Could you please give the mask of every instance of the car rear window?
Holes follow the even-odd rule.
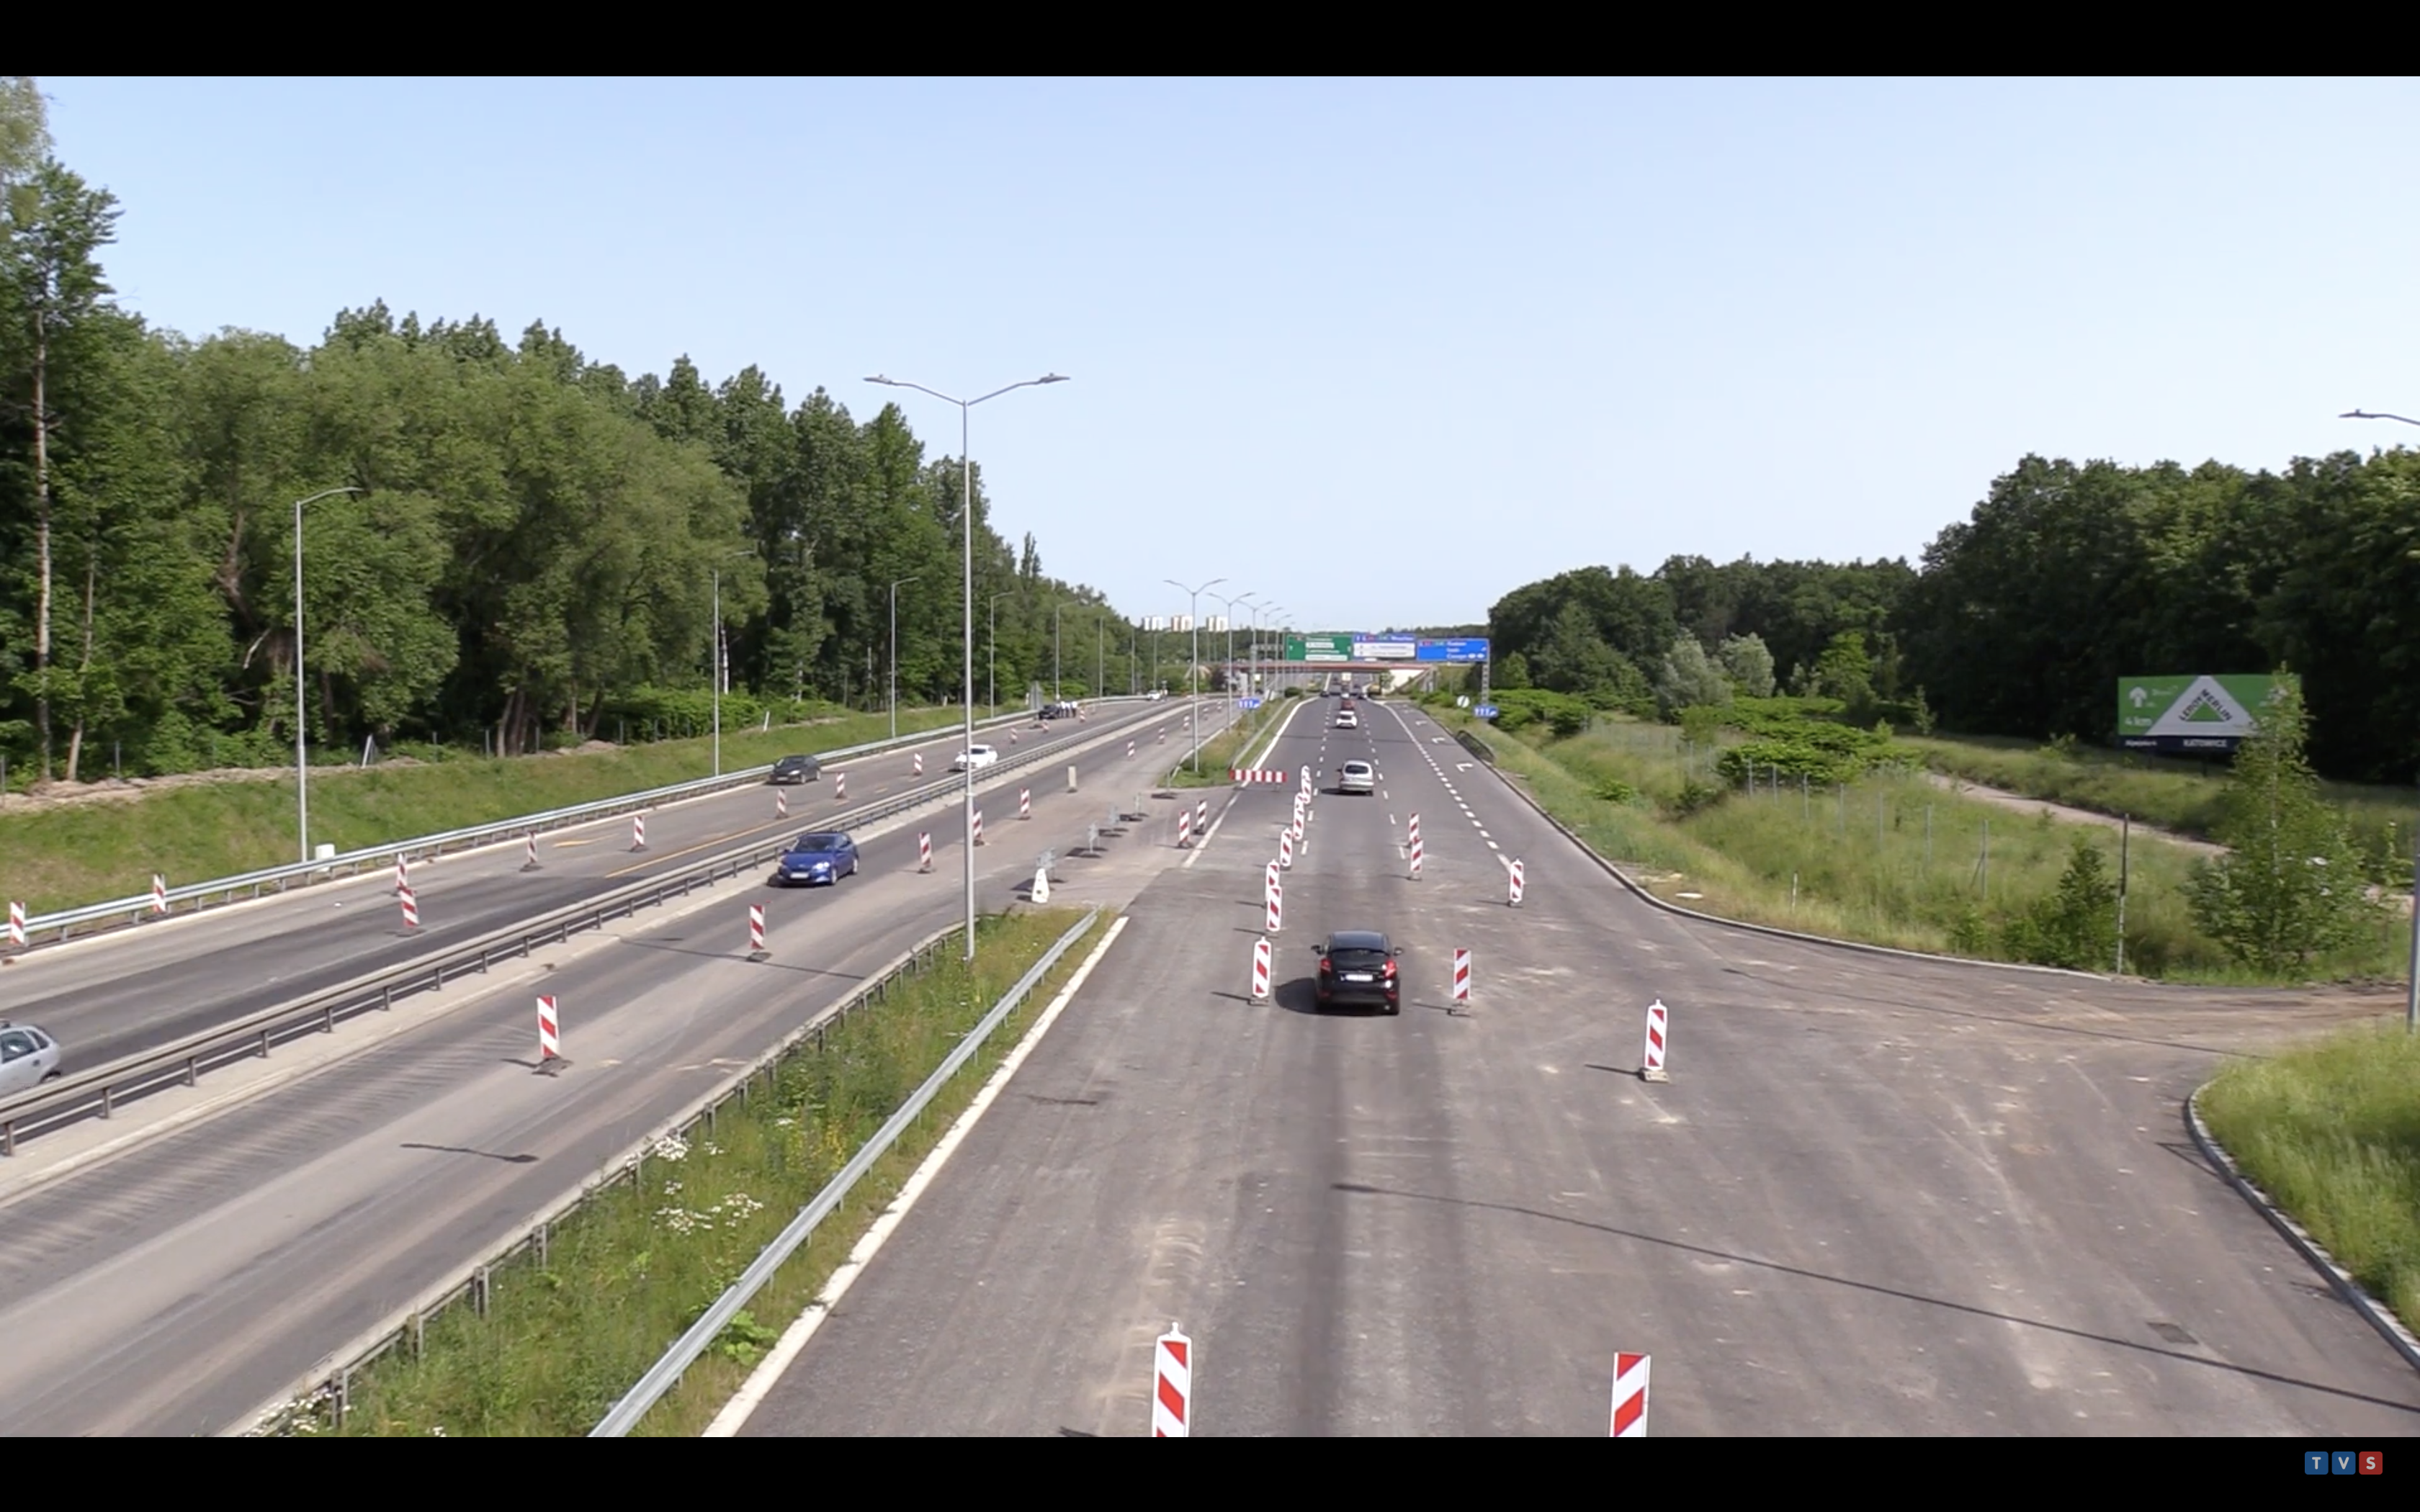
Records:
[[[837,850],[845,838],[835,834],[811,834],[799,838],[793,847],[796,852],[814,852]]]
[[[1339,949],[1330,951],[1330,958],[1338,970],[1355,970],[1374,971],[1382,969],[1388,958],[1385,952],[1373,949]]]

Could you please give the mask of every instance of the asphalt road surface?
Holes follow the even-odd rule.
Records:
[[[183,1434],[221,1431],[284,1389],[325,1355],[519,1234],[527,1220],[921,938],[960,916],[961,851],[950,825],[912,823],[865,843],[862,873],[829,888],[779,890],[726,881],[718,901],[690,918],[641,915],[536,957],[543,982],[504,986],[294,1083],[0,1205],[0,1436]],[[1147,723],[1132,758],[1121,737],[1078,758],[1080,792],[1067,795],[1058,761],[1018,779],[986,805],[985,844],[978,853],[979,901],[987,911],[1007,903],[1046,846],[1067,855],[1111,799],[1143,789],[1176,758],[1183,711],[1156,704],[1169,745]],[[1067,859],[1068,892],[1080,895],[1094,871],[1160,867],[1172,861],[1173,803],[1109,844],[1105,860]],[[558,996],[567,1069],[535,1076],[531,991]],[[746,903],[766,904],[770,963],[746,962]],[[935,872],[917,873],[917,828],[934,832]],[[1016,786],[1032,787],[1033,819],[1016,820]],[[636,858],[605,856],[582,874],[616,870]],[[429,888],[433,914],[445,909],[442,885]],[[751,790],[747,806],[770,810],[769,797]],[[696,824],[701,839],[733,819]]]
[[[1263,925],[1262,876],[1292,788],[1243,789],[1208,850],[1142,891],[1122,940],[741,1431],[753,1435],[1148,1435],[1152,1338],[1177,1321],[1194,1338],[1194,1432],[1208,1435],[1605,1434],[1616,1351],[1651,1353],[1654,1435],[2291,1435],[2339,1443],[2420,1431],[2420,1379],[2197,1157],[2180,1122],[2181,1102],[2230,1050],[2322,1011],[2289,995],[2179,991],[1881,957],[1686,921],[1630,898],[1416,710],[1381,702],[1357,734],[1297,722],[1269,765],[1376,757],[1379,797],[1322,796],[1287,887],[1274,1004],[1249,1000],[1249,947]],[[1382,927],[1406,949],[1404,1012],[1316,1011],[1309,992],[1321,933]],[[1669,1084],[1638,1080],[1646,1004],[1671,1008]],[[1453,948],[1475,952],[1472,1008],[1449,1011]],[[1401,845],[1416,810],[1427,849],[1423,878],[1408,881]],[[1508,906],[1503,857],[1525,860],[1527,901]]]
[[[538,837],[542,871],[523,874],[520,844],[442,857],[414,867],[411,878],[421,928],[405,930],[388,871],[32,952],[0,975],[8,1016],[44,1026],[66,1046],[69,1072],[105,1064],[266,1009],[657,874],[675,872],[728,850],[824,826],[845,828],[850,812],[915,787],[911,757],[923,755],[926,785],[943,777],[965,741],[960,731],[921,744],[834,764],[817,781],[777,788],[753,785],[654,810],[647,817],[647,851],[633,854],[628,814]],[[1042,729],[978,733],[1008,756],[1086,740],[1123,724],[1176,736],[1183,730],[1184,705],[1114,703],[1087,722],[1053,721]],[[1053,771],[1045,764],[1018,780],[1047,785]],[[847,774],[847,802],[835,800],[837,774]],[[787,798],[788,817],[776,817],[776,792]]]

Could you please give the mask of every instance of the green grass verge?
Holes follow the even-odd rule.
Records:
[[[1183,759],[1168,773],[1161,786],[1169,788],[1185,789],[1231,786],[1230,771],[1266,734],[1274,719],[1281,718],[1295,705],[1282,702],[1240,714],[1236,724],[1205,740],[1201,748],[1198,776],[1193,767],[1193,757],[1188,735]]]
[[[105,800],[24,812],[0,812],[0,899],[21,900],[36,915],[139,894],[157,872],[175,886],[280,865],[297,860],[296,794],[289,779],[233,780],[157,789],[122,801]],[[614,750],[496,759],[463,757],[432,764],[313,768],[310,799],[312,839],[342,853],[706,777],[714,771],[710,738],[638,744]],[[801,727],[723,733],[723,770],[763,764],[788,753],[843,748],[889,736],[889,715],[854,715]],[[900,733],[954,727],[959,711],[919,709],[899,714]]]
[[[2202,763],[2083,747],[2066,748],[1987,737],[1946,736],[1920,737],[1902,734],[1897,739],[1920,751],[1932,770],[1977,783],[2106,814],[2124,816],[2199,839],[2210,839],[2224,784],[2225,768]],[[2420,820],[2420,795],[2406,788],[2323,782],[2322,797],[2344,810],[2357,830],[2396,825],[2407,856],[2413,825]]]
[[[488,1317],[460,1302],[427,1324],[421,1356],[396,1350],[353,1378],[350,1412],[340,1430],[321,1416],[297,1430],[348,1436],[583,1436],[875,1134],[991,1007],[1083,914],[1079,908],[1046,908],[980,920],[978,959],[971,974],[955,953],[832,1026],[820,1052],[809,1048],[783,1062],[773,1093],[724,1104],[710,1131],[645,1161],[638,1183],[616,1183],[554,1230],[544,1267],[527,1257],[494,1272]],[[1108,911],[932,1103],[922,1117],[639,1427],[638,1436],[694,1436],[704,1429],[842,1260],[1109,928]]]
[[[1602,718],[1580,735],[1557,739],[1538,725],[1515,733],[1484,732],[1500,768],[1518,777],[1542,805],[1661,897],[1699,911],[1838,938],[1980,959],[2001,959],[1996,928],[2054,891],[2077,834],[2089,834],[2117,874],[2117,835],[1956,797],[1913,775],[1875,775],[1840,788],[1721,794],[1690,811],[1691,794],[1709,795],[1713,751],[1686,746],[1677,728]],[[2195,858],[2182,848],[2139,831],[2132,843],[2126,935],[2128,971],[2173,980],[2229,983],[2257,982],[2193,923],[2181,890]],[[2391,978],[2400,973],[2404,922],[2387,916],[2357,948],[2312,965],[2313,979]],[[1474,728],[1474,721],[1449,706],[1429,709],[1448,728]]]
[[[2199,1099],[2205,1122],[2244,1173],[2319,1242],[2371,1294],[2389,1305],[2409,1328],[2420,1329],[2420,1041],[2397,1026],[2346,1032],[2265,1060],[2232,1062]]]

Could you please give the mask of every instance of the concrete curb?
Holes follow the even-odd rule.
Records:
[[[1545,810],[1542,804],[1504,774],[1494,762],[1482,763],[1503,786],[1639,900],[1666,913],[1704,923],[1806,943],[1864,953],[1990,970],[2012,971],[2106,983],[2132,980],[2040,964],[1988,961],[1942,955],[1809,934],[1762,924],[1714,916],[1683,907],[1657,897]],[[1450,736],[1455,733],[1438,723],[1438,728]]]
[[[2241,1169],[2210,1132],[2198,1111],[2198,1100],[2210,1084],[2203,1084],[2184,1102],[2184,1119],[2189,1134],[2203,1155],[2221,1170],[2229,1184],[2288,1241],[2327,1281],[2339,1297],[2376,1329],[2408,1364],[2420,1372],[2420,1341],[2386,1306],[2374,1298],[2309,1233],[2273,1203]]]

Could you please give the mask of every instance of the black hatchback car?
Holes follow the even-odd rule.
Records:
[[[1385,933],[1376,932],[1338,932],[1313,948],[1321,957],[1316,987],[1317,1002],[1322,1007],[1355,1003],[1383,1007],[1390,1014],[1400,1013],[1401,983],[1397,959],[1401,953]]]
[[[819,779],[819,762],[813,755],[791,755],[781,758],[773,765],[768,780],[774,784],[797,784]]]

